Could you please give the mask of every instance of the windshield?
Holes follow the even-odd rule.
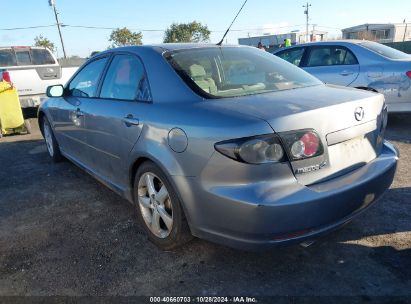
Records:
[[[167,53],[165,56],[172,66],[186,83],[195,91],[208,98],[231,97],[259,94],[269,92],[293,89],[323,84],[320,81],[297,67],[269,53],[255,48],[241,47],[211,47],[209,48],[204,48],[181,50]]]
[[[365,42],[362,42],[360,45],[370,50],[390,59],[410,59],[411,55],[405,53],[385,45],[373,42],[367,42],[369,41]]]

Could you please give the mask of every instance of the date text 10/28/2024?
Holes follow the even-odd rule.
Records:
[[[235,297],[228,297],[206,296],[199,296],[197,297],[150,297],[150,303],[256,303],[259,301],[254,297],[245,297],[241,296]]]

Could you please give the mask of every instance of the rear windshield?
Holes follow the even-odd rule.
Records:
[[[410,59],[411,55],[405,53],[385,45],[373,42],[367,42],[369,41],[360,43],[360,45],[370,50],[390,59]]]
[[[223,47],[217,48],[212,47],[208,48],[203,48],[182,50],[166,53],[165,57],[185,82],[195,91],[208,98],[233,97],[258,94],[276,91],[286,90],[323,84],[320,81],[297,67],[271,54],[256,48],[240,47]]]
[[[0,67],[20,66],[33,65],[38,65],[55,64],[55,61],[51,54],[48,50],[44,49],[32,49],[29,48],[25,49],[0,49]]]

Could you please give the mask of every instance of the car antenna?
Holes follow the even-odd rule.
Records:
[[[241,12],[243,8],[247,2],[249,0],[245,0],[243,4],[237,14],[228,28],[222,38],[220,42],[217,43],[218,46],[221,46],[224,40],[224,39],[230,30],[232,25],[233,25],[235,21]]]

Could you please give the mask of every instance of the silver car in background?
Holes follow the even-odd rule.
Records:
[[[283,243],[311,240],[346,223],[375,202],[392,183],[397,163],[397,153],[394,147],[383,139],[388,117],[383,95],[354,89],[326,85],[297,67],[258,49],[249,47],[181,44],[166,44],[154,46],[129,47],[109,50],[90,58],[65,86],[51,86],[47,93],[50,98],[40,106],[38,119],[51,157],[56,161],[66,157],[135,205],[141,222],[151,241],[163,249],[170,249],[182,244],[194,236],[231,246],[246,249],[264,248]]]
[[[298,66],[326,83],[363,89],[378,92],[384,94],[386,103],[388,107],[388,112],[411,112],[411,55],[402,52],[384,45],[370,41],[352,40],[342,41],[316,42],[298,45],[289,48],[276,50],[274,54]]]

